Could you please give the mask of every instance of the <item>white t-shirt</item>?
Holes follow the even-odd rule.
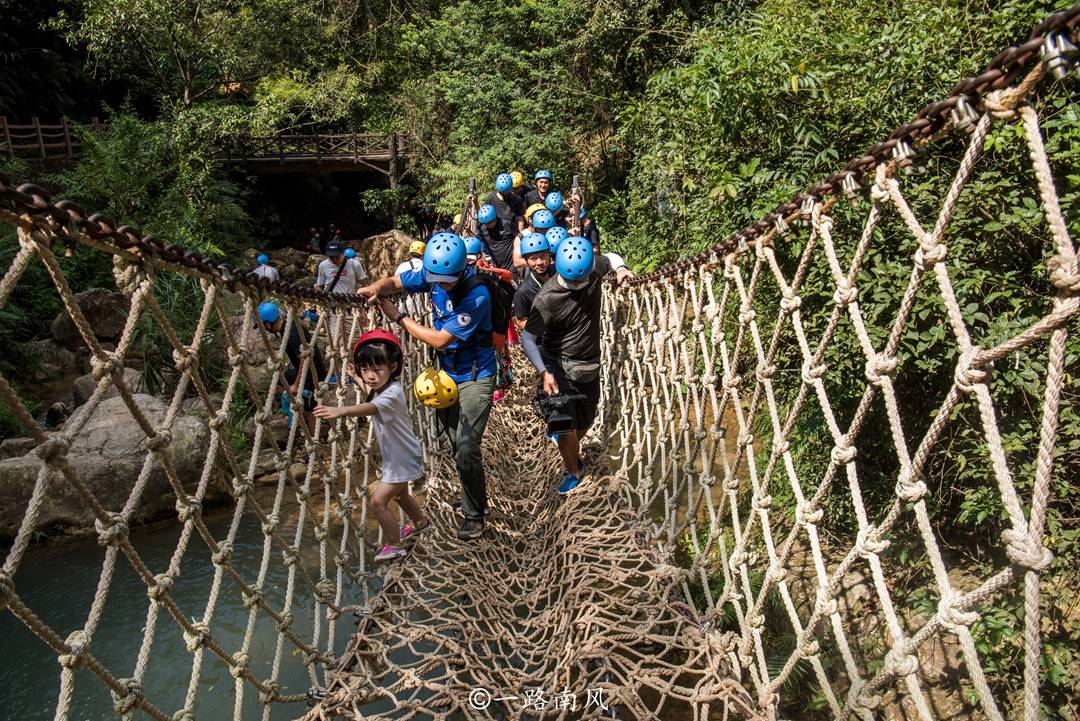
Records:
[[[395,271],[395,275],[400,275],[405,272],[420,270],[423,266],[422,260],[419,258],[410,258],[400,263]]]
[[[353,258],[344,260],[346,266],[332,292],[336,293],[353,294],[356,289],[367,276],[365,269],[358,259]],[[339,269],[329,257],[320,262],[318,269],[316,285],[321,286],[324,291],[328,289]]]
[[[370,402],[377,408],[377,413],[371,417],[382,458],[382,481],[389,483],[401,483],[419,479],[424,473],[422,452],[420,444],[413,430],[409,417],[404,390],[400,382],[394,380],[383,391],[372,398]]]
[[[408,294],[405,303],[406,311],[416,319],[420,320],[421,311],[423,307],[423,302],[416,296],[412,294]],[[400,275],[406,272],[422,270],[424,265],[421,258],[409,258],[401,263],[395,270],[395,275]]]
[[[253,272],[258,277],[263,278],[267,278],[269,281],[276,282],[280,279],[279,271],[273,266],[266,264],[259,264]]]

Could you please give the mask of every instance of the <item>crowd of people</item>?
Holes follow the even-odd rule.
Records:
[[[595,420],[600,394],[600,321],[602,277],[612,273],[620,284],[633,275],[619,255],[601,252],[599,232],[583,205],[577,204],[577,219],[570,217],[571,207],[547,170],[536,171],[531,188],[519,171],[498,174],[492,191],[476,211],[475,236],[465,231],[466,222],[435,231],[426,241],[413,241],[395,274],[368,282],[362,265],[329,240],[314,287],[329,292],[356,293],[378,307],[401,332],[435,349],[439,367],[421,371],[412,384],[417,400],[435,409],[438,424],[449,440],[462,491],[458,508],[463,518],[456,535],[465,541],[484,534],[487,505],[486,478],[481,449],[491,409],[512,382],[507,346],[518,343],[537,372],[537,407],[549,422],[550,439],[557,445],[565,468],[557,493],[567,495],[580,487],[585,469],[579,442]],[[331,419],[346,415],[371,417],[383,459],[382,481],[372,494],[372,506],[383,527],[386,543],[375,558],[380,561],[404,555],[404,541],[427,527],[429,521],[408,491],[408,483],[423,477],[421,450],[410,423],[401,379],[401,346],[395,334],[377,329],[363,334],[353,347],[349,376],[367,393],[365,403],[340,408],[304,401],[305,423],[316,417]],[[293,354],[291,333],[286,350],[295,371],[285,379],[294,394],[308,395],[309,384],[299,382],[300,353]],[[260,319],[270,332],[282,333],[284,324],[274,303],[260,305]],[[401,529],[386,505],[394,499],[411,520]],[[431,326],[422,320],[420,295],[430,293]],[[389,297],[404,291],[410,295],[402,310]],[[323,374],[319,360],[309,364],[313,374]]]

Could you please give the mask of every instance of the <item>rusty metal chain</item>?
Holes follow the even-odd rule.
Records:
[[[282,281],[273,282],[175,244],[166,244],[157,237],[144,235],[140,230],[126,225],[117,226],[113,221],[101,214],[88,214],[77,204],[68,200],[53,201],[51,194],[39,186],[27,183],[16,187],[8,176],[0,174],[0,207],[50,223],[51,229],[69,245],[85,241],[81,236],[93,240],[111,243],[124,251],[133,251],[145,258],[194,270],[234,291],[242,287],[261,295],[270,295],[306,302],[317,302],[339,308],[353,308],[365,305],[366,301],[360,297],[337,293],[328,293],[295,283]]]
[[[958,82],[945,98],[925,106],[912,121],[896,128],[886,140],[874,144],[864,154],[849,161],[844,168],[778,206],[754,223],[735,232],[716,245],[632,280],[630,284],[640,284],[675,276],[704,263],[719,264],[721,256],[772,231],[796,214],[809,216],[808,207],[840,192],[854,198],[868,186],[863,180],[879,165],[896,160],[903,166],[911,163],[917,144],[927,142],[952,122],[954,127],[968,127],[977,120],[979,110],[985,111],[984,100],[987,93],[1010,86],[1035,61],[1049,63],[1075,63],[1075,57],[1065,57],[1054,41],[1061,34],[1072,35],[1080,24],[1080,2],[1067,9],[1050,15],[1039,24],[1024,43],[1007,48],[996,55],[983,72]]]

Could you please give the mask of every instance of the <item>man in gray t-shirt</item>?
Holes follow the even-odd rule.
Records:
[[[367,275],[362,263],[356,257],[345,257],[352,254],[343,253],[340,242],[331,240],[327,245],[327,258],[318,264],[315,289],[337,294],[353,295]],[[337,333],[337,313],[330,312],[327,318],[327,326],[336,345]],[[348,314],[342,317],[343,322],[347,322]]]
[[[318,264],[316,281],[314,287],[318,290],[349,295],[353,295],[367,275],[362,263],[356,258],[347,258],[342,252],[340,242],[332,241],[327,244],[327,258]]]

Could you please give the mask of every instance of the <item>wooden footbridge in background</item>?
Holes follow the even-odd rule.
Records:
[[[245,136],[228,139],[223,144],[218,158],[230,168],[257,173],[366,172],[373,171],[381,173],[391,178],[391,187],[396,186],[399,159],[414,154],[416,146],[412,138],[403,134],[362,132],[326,134],[279,134],[268,136]],[[109,126],[95,117],[88,123],[72,123],[63,118],[59,123],[43,124],[37,116],[29,123],[19,124],[10,122],[8,118],[0,116],[0,140],[7,157],[34,160],[70,160],[82,155],[84,150],[80,135],[84,131],[96,132]]]

